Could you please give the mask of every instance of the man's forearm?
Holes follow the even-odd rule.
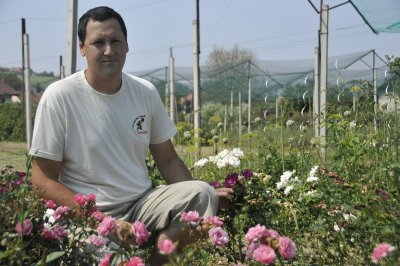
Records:
[[[170,184],[184,181],[193,180],[192,174],[184,163],[179,157],[175,157],[175,158],[169,161],[163,169],[159,169],[161,174],[168,184]]]
[[[55,201],[58,206],[67,206],[72,208],[76,206],[76,204],[73,199],[74,193],[63,185],[56,181],[49,178],[36,178],[36,182],[33,182],[33,184],[37,190],[38,195],[42,198]]]
[[[32,165],[32,184],[37,190],[39,196],[45,199],[49,199],[55,201],[58,206],[67,206],[74,209],[77,205],[74,200],[74,193],[64,185],[58,182],[57,178],[59,174],[61,166],[60,162],[50,160],[42,158],[36,158]]]

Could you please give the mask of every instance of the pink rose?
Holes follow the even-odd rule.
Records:
[[[96,201],[96,195],[94,193],[90,193],[89,195],[88,193],[87,200],[87,201],[91,203],[95,203]]]
[[[158,248],[161,254],[166,255],[172,254],[176,249],[176,247],[174,243],[169,239],[167,239],[160,241],[158,244]]]
[[[151,234],[147,231],[146,226],[145,224],[139,221],[137,221],[133,223],[131,227],[132,232],[135,236],[136,244],[140,246],[142,244],[148,240],[150,235]]]
[[[147,230],[145,224],[139,221],[137,221],[131,225],[131,229],[136,238],[136,244],[139,245],[143,244],[144,242],[148,241],[150,234]]]
[[[60,239],[62,238],[66,238],[68,235],[68,231],[58,224],[53,227],[53,230]]]
[[[105,241],[102,237],[95,235],[91,235],[89,238],[90,243],[91,243],[98,247],[101,247],[105,245]]]
[[[265,227],[258,224],[254,227],[250,228],[249,229],[245,236],[246,239],[250,242],[255,242],[260,240],[264,237],[267,236],[267,230]]]
[[[279,240],[279,252],[282,257],[287,260],[289,260],[293,258],[297,255],[297,252],[296,247],[294,243],[290,238],[286,237],[280,237]]]
[[[118,226],[116,222],[113,217],[109,216],[107,216],[101,221],[97,228],[97,232],[101,235],[103,236],[107,236],[108,235],[116,230]]]
[[[213,244],[217,246],[223,246],[227,243],[229,242],[229,237],[227,233],[220,227],[216,227],[209,230],[209,237],[212,243]]]
[[[14,173],[16,174],[20,177],[25,177],[26,175],[26,173],[25,172],[21,172],[18,171]]]
[[[58,235],[57,235],[55,231],[47,229],[43,229],[42,231],[42,235],[44,239],[49,240],[58,240],[60,239]]]
[[[52,200],[44,200],[44,205],[46,208],[55,209],[57,207],[56,203]]]
[[[279,233],[275,230],[271,229],[266,229],[265,234],[267,237],[279,238],[280,237]]]
[[[145,266],[145,264],[141,258],[136,256],[131,258],[130,259],[126,264],[126,266]]]
[[[374,263],[378,263],[381,259],[387,257],[392,251],[396,249],[395,247],[387,243],[379,243],[374,249],[371,255],[371,258]]]
[[[112,254],[113,253],[110,253],[106,254],[100,262],[99,266],[110,266],[110,261]]]
[[[276,256],[275,251],[270,247],[266,245],[261,245],[253,251],[253,258],[257,261],[264,264],[269,264],[274,263]]]
[[[20,186],[24,181],[25,180],[21,177],[20,177],[16,179],[11,182],[11,186],[14,188],[16,188]]]
[[[68,213],[70,210],[70,208],[66,206],[58,206],[53,215],[54,219],[56,220],[60,219],[62,215]]]
[[[48,224],[44,224],[41,229],[42,235],[44,239],[51,240],[59,240],[62,238],[66,238],[68,235],[68,231],[63,228],[62,226],[58,225],[56,225],[52,228],[48,227]]]
[[[29,235],[31,232],[33,228],[33,224],[32,223],[29,219],[25,219],[23,222],[23,229],[21,223],[18,222],[15,227],[16,232],[20,235]]]
[[[246,257],[251,258],[249,259],[253,259],[253,253],[255,249],[259,247],[259,244],[257,243],[251,242],[247,247],[246,253]]]
[[[87,204],[87,196],[83,194],[75,194],[74,197],[73,196],[75,202],[81,207],[85,207]]]
[[[217,216],[209,216],[205,218],[204,219],[204,223],[212,225],[216,227],[221,227],[223,225],[223,221]]]
[[[196,211],[191,211],[187,212],[183,212],[181,215],[180,220],[186,222],[187,222],[193,225],[198,225],[200,221],[200,217],[198,212]]]
[[[101,222],[104,218],[105,217],[103,213],[99,211],[96,211],[92,213],[91,216],[97,220],[97,221]]]

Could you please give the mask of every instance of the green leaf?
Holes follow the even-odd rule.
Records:
[[[58,251],[54,252],[46,256],[45,264],[46,262],[46,264],[55,260],[61,257],[65,254],[65,251]],[[41,261],[36,263],[37,266],[40,266],[42,262]]]
[[[17,251],[14,249],[9,249],[11,250],[7,250],[5,251],[0,253],[0,260],[4,259],[11,256],[12,255]]]

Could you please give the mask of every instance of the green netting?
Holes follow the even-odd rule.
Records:
[[[293,86],[297,84],[305,83],[313,87],[314,59],[303,59],[301,60],[267,60],[245,61],[232,66],[221,67],[216,71],[211,71],[206,67],[201,67],[201,83],[204,84],[218,78],[222,77],[233,80],[245,77],[250,77],[255,81],[263,84],[267,83],[268,88],[285,88]],[[343,86],[347,83],[357,80],[373,81],[373,57],[376,56],[375,65],[377,72],[377,77],[376,81],[378,86],[384,83],[385,79],[384,73],[388,68],[387,62],[384,60],[372,50],[355,53],[329,57],[328,62],[328,85],[339,85]],[[133,74],[155,81],[166,81],[168,74],[168,67],[162,67],[160,68],[134,72]],[[175,82],[181,83],[191,87],[193,83],[193,68],[191,67],[175,67]],[[241,83],[245,92],[247,85]],[[232,82],[234,86],[239,85]]]
[[[400,0],[350,0],[350,2],[355,8],[363,18],[366,23],[370,26],[374,33],[385,32],[389,32],[396,33],[400,32]]]

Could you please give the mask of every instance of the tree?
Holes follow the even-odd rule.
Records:
[[[5,103],[0,105],[0,141],[24,141],[25,137],[25,118],[24,105],[20,103]]]
[[[400,57],[393,57],[393,56],[387,58],[389,62],[391,79],[392,79],[392,84],[396,84],[397,85],[399,84],[400,76]]]
[[[206,73],[202,77],[207,79],[203,84],[202,89],[207,92],[208,98],[220,102],[225,102],[229,101],[231,91],[237,92],[242,91],[242,92],[247,90],[248,76],[249,66],[250,62],[255,60],[255,55],[251,50],[239,47],[237,44],[232,49],[228,50],[222,47],[214,47],[213,51],[208,56],[205,63],[206,69]]]
[[[14,89],[18,91],[23,89],[24,88],[23,81],[19,78],[17,74],[12,73],[8,72],[0,72],[0,79],[3,79],[5,83],[6,83]]]

